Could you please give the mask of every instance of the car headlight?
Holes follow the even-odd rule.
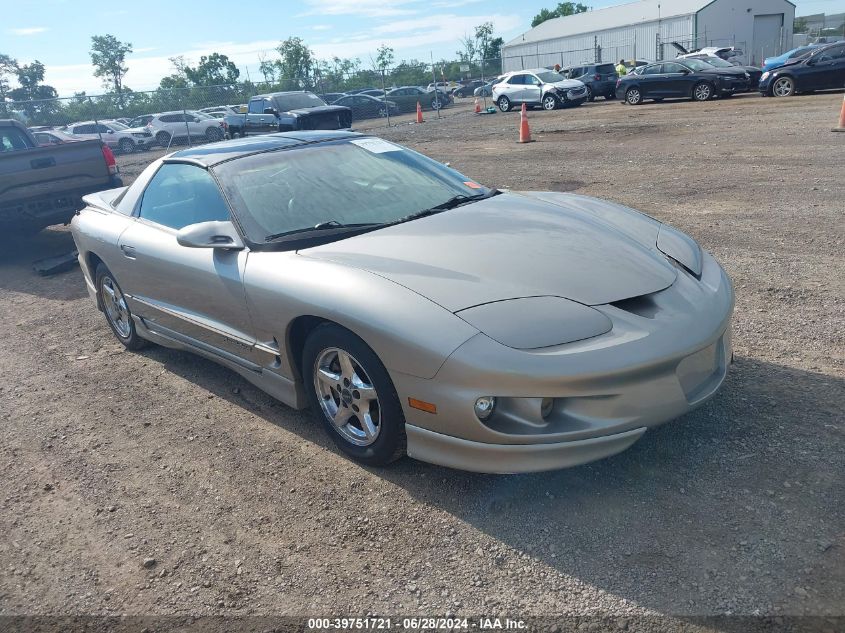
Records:
[[[750,79],[750,74],[747,72],[745,72],[744,75],[746,79]]]
[[[770,72],[768,70],[761,75],[761,81],[766,79],[770,76]]]
[[[657,248],[665,255],[678,263],[696,277],[700,277],[702,271],[703,259],[701,248],[694,239],[672,227],[664,224],[660,226],[656,242]]]
[[[612,322],[607,316],[593,308],[564,298],[553,296],[539,296],[497,301],[465,309],[455,314],[494,340],[508,347],[519,349],[535,349],[559,345],[598,336],[611,330]]]

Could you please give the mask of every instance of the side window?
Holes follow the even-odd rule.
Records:
[[[207,221],[226,221],[230,219],[229,211],[216,183],[210,174],[202,168],[185,164],[164,164],[150,181],[143,195],[138,216],[147,220],[177,230],[191,224]]]
[[[542,82],[536,76],[532,75],[527,75],[525,81],[526,85],[538,86],[542,85]]]
[[[171,123],[178,122],[179,120],[179,115],[173,114],[169,114],[171,115],[162,115],[159,120],[163,123]]]
[[[661,74],[663,71],[663,64],[655,64],[650,66],[649,66],[644,69],[641,74],[646,75],[650,75]]]
[[[683,73],[686,68],[680,64],[674,63],[664,63],[663,66],[663,72],[668,73],[674,73],[678,74]]]
[[[248,112],[252,114],[263,114],[264,106],[264,100],[260,99],[250,100],[248,107]]]
[[[9,151],[22,150],[31,147],[31,143],[21,131],[11,126],[9,127],[0,127],[0,151]]]
[[[103,133],[109,133],[109,129],[106,125],[100,124],[99,123],[96,127],[96,132]]]
[[[511,85],[524,85],[525,81],[525,75],[514,75],[509,79],[507,83]]]
[[[845,55],[845,47],[835,47],[830,49],[829,49],[819,55],[818,61],[821,62],[836,60],[842,59]]]

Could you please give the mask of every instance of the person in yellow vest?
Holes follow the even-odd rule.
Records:
[[[615,69],[619,77],[625,76],[627,73],[627,68],[624,63],[624,60],[620,59],[619,63],[617,64]]]

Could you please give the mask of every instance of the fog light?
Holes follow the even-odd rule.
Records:
[[[551,414],[553,407],[554,403],[554,399],[550,398],[543,398],[541,402],[541,415],[544,420]]]
[[[484,421],[488,419],[492,414],[494,410],[496,402],[495,397],[489,396],[484,396],[477,399],[474,406],[475,413],[479,420]]]

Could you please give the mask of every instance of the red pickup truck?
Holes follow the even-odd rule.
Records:
[[[29,130],[18,121],[0,119],[0,233],[32,234],[50,225],[69,222],[77,210],[83,208],[82,195],[122,186],[114,155],[110,149],[98,140],[88,140],[40,147]]]

